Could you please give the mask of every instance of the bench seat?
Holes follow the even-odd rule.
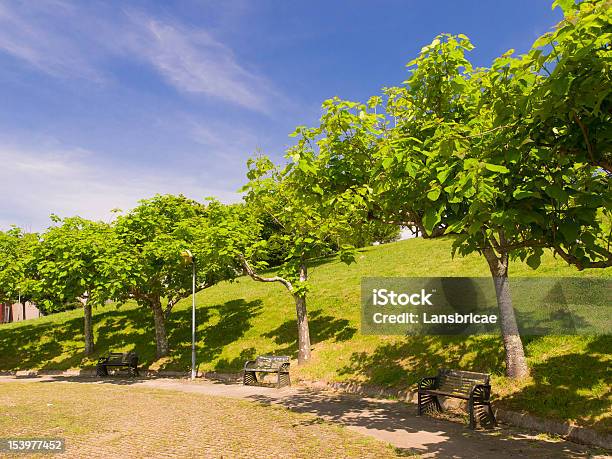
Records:
[[[111,353],[107,356],[99,358],[96,367],[96,374],[99,376],[108,376],[108,367],[114,367],[119,368],[124,367],[128,369],[128,374],[131,376],[139,376],[138,363],[139,359],[137,354],[133,352],[123,353]]]
[[[245,363],[244,368],[243,381],[244,385],[254,385],[259,382],[257,376],[258,373],[277,373],[277,380],[276,387],[278,388],[291,385],[289,372],[290,360],[288,356],[259,356],[254,360],[250,360]]]
[[[489,382],[490,378],[489,374],[449,369],[440,369],[436,376],[422,378],[418,385],[418,415],[429,412],[442,411],[442,406],[438,397],[456,398],[467,401],[468,409],[470,418],[469,427],[475,429],[477,422],[486,427],[495,427],[496,421],[490,403],[490,396],[491,388]]]

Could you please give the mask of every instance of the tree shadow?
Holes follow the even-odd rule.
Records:
[[[350,322],[348,320],[326,315],[319,309],[308,313],[308,320],[310,333],[311,343],[314,344],[318,342],[329,340],[334,340],[335,342],[346,341],[352,338],[357,331],[355,327],[350,326]],[[276,345],[285,346],[277,350],[277,354],[281,354],[293,356],[297,356],[297,319],[291,319],[286,321],[276,328],[262,335],[265,337],[273,339]]]
[[[90,357],[84,354],[83,318],[78,316],[61,321],[33,322],[16,326],[0,327],[0,371],[39,370],[66,370],[72,368],[94,367],[98,358],[112,352],[136,352],[139,357],[139,367],[145,369],[157,362],[160,369],[187,370],[191,364],[191,309],[174,310],[166,324],[171,355],[158,361],[155,354],[155,337],[152,316],[148,308],[133,307],[109,309],[93,314],[95,351]],[[224,347],[240,338],[251,327],[250,320],[261,312],[261,300],[247,302],[241,299],[197,310],[197,342],[198,361],[211,361],[220,354]]]
[[[94,309],[93,317],[95,342],[95,353],[89,357],[84,354],[83,318],[79,316],[61,321],[50,321],[46,323],[37,321],[12,327],[0,327],[0,370],[19,370],[42,369],[64,370],[81,366],[91,366],[99,356],[106,355],[110,350],[121,352],[135,351],[146,360],[150,355],[154,357],[154,347],[152,327],[146,311],[139,308],[125,308],[99,312]]]
[[[481,431],[472,431],[463,423],[458,423],[427,416],[417,416],[416,405],[393,401],[359,397],[337,393],[300,390],[281,397],[261,393],[246,397],[263,405],[280,405],[299,413],[311,414],[322,420],[362,429],[374,429],[380,432],[385,432],[398,443],[404,443],[404,447],[399,447],[396,451],[398,455],[423,454],[433,457],[473,458],[556,457],[586,457],[586,448],[569,442],[555,443],[536,439],[525,432],[507,428]],[[309,425],[321,421],[310,419],[306,419],[300,422]]]
[[[409,336],[398,342],[379,345],[373,352],[355,352],[350,356],[349,363],[338,370],[338,374],[366,384],[390,386],[403,389],[414,385],[422,377],[436,374],[439,368],[456,368],[480,372],[495,373],[501,372],[504,359],[502,340],[497,336],[482,335],[477,337],[453,336]],[[470,368],[465,367],[469,358]]]
[[[220,305],[209,306],[197,310],[196,321],[199,325],[196,334],[196,352],[198,362],[211,362],[220,355],[224,347],[240,339],[252,326],[250,320],[262,312],[262,301],[258,300],[247,302],[243,299],[229,301]],[[169,341],[174,345],[171,356],[164,361],[160,368],[164,369],[171,368],[189,369],[191,365],[191,309],[185,309],[174,312],[168,322],[171,326],[169,334]],[[232,367],[225,367],[225,361],[221,361],[216,364],[216,368],[232,368],[236,365],[238,360],[256,353],[252,350],[243,350],[239,357],[228,363]]]
[[[518,391],[507,396],[501,400],[504,406],[513,409],[524,409],[527,405],[532,414],[563,419],[591,419],[590,426],[603,431],[610,431],[612,427],[612,420],[608,417],[595,418],[611,410],[610,398],[612,393],[609,388],[610,374],[609,355],[612,348],[612,335],[595,336],[587,346],[587,353],[575,353],[553,356],[542,362],[532,364],[530,369],[533,382]],[[595,397],[593,393],[600,393]]]

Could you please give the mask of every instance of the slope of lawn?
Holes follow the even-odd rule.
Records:
[[[489,276],[485,260],[478,256],[450,259],[451,239],[434,240],[415,239],[364,249],[359,255],[358,262],[348,267],[334,259],[324,260],[310,271],[312,286],[308,304],[313,351],[312,362],[298,369],[294,364],[294,377],[330,381],[350,381],[397,388],[409,388],[421,377],[435,372],[439,366],[493,372],[493,392],[499,404],[511,408],[609,430],[611,426],[610,354],[612,343],[611,336],[556,336],[524,337],[532,377],[518,385],[502,377],[504,368],[503,349],[499,336],[368,336],[360,334],[360,279],[367,276]],[[246,359],[265,353],[296,355],[296,324],[293,300],[280,284],[258,283],[244,277],[235,282],[220,284],[198,294],[198,359],[200,371],[239,371]],[[0,370],[77,368],[93,364],[93,360],[82,359],[82,311],[76,310],[29,321],[0,326]],[[187,370],[190,364],[191,303],[189,299],[178,304],[171,316],[168,329],[172,355],[155,362],[152,318],[149,311],[130,304],[118,307],[110,305],[94,311],[97,352],[136,350],[144,365],[152,369],[170,369]],[[548,255],[537,272],[518,262],[511,266],[511,276],[587,276],[612,277],[612,269],[579,272]]]

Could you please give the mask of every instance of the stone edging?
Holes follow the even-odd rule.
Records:
[[[587,428],[573,425],[568,423],[539,417],[494,407],[496,418],[500,421],[515,426],[559,436],[578,443],[601,447],[612,451],[612,435]],[[409,390],[395,390],[371,385],[352,383],[332,382],[305,380],[297,380],[300,385],[314,389],[329,389],[345,393],[376,398],[393,398],[409,403],[416,403],[416,392]],[[0,376],[12,376],[21,377],[51,375],[56,376],[95,376],[95,369],[85,369],[81,370],[44,370],[0,371]],[[211,372],[198,372],[196,377],[207,379],[233,383],[242,381],[242,372],[233,373]],[[176,377],[185,377],[190,376],[188,372],[160,370],[161,371],[147,370],[143,376]]]

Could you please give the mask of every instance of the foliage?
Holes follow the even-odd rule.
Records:
[[[306,158],[312,155],[301,140],[287,155],[292,161],[284,167],[275,166],[266,156],[249,160],[248,184],[242,190],[247,192],[245,200],[252,214],[273,220],[278,230],[269,240],[262,240],[252,245],[247,254],[247,259],[261,260],[255,266],[260,269],[269,265],[262,260],[271,244],[282,247],[287,252],[278,274],[291,283],[295,294],[305,294],[307,290],[307,282],[300,278],[300,270],[308,261],[331,253],[338,246],[346,260],[350,263],[352,247],[341,243],[340,234],[347,231],[348,220],[338,207],[330,206],[320,198],[318,187],[313,184],[313,172],[306,164]]]
[[[190,250],[194,256],[196,271],[196,291],[203,290],[222,280],[231,280],[241,273],[238,255],[245,252],[247,246],[258,236],[259,225],[241,205],[225,206],[216,201],[210,201],[206,206],[183,196],[159,195],[151,199],[140,201],[140,205],[116,220],[115,229],[120,240],[121,251],[129,262],[131,276],[123,282],[123,299],[132,298],[142,306],[151,308],[155,319],[158,355],[164,355],[168,353],[164,322],[177,302],[192,294],[192,267],[184,263],[181,254],[184,250]]]
[[[23,299],[29,299],[32,295],[32,282],[29,278],[28,273],[28,267],[31,262],[32,253],[38,243],[38,235],[34,233],[25,233],[20,229],[15,227],[5,232],[0,231],[0,302],[6,301],[11,302],[15,301],[20,297]]]
[[[37,304],[40,309],[48,313],[71,307],[80,299],[86,298],[92,305],[102,305],[105,301],[117,298],[129,271],[126,261],[122,259],[118,250],[118,242],[110,225],[102,222],[96,222],[77,217],[61,219],[54,217],[55,226],[51,227],[41,235],[41,241],[34,252],[32,262],[35,267],[36,279],[35,287]]]
[[[360,333],[360,281],[364,277],[403,276],[487,276],[487,263],[476,254],[450,259],[453,237],[433,239],[417,238],[360,250],[357,262],[347,267],[335,257],[317,261],[316,269],[311,270],[312,285],[309,295],[310,324],[313,346],[312,364],[299,367],[292,364],[292,380],[301,379],[352,382],[405,389],[441,364],[452,364],[465,370],[488,371],[494,374],[493,393],[499,405],[541,416],[566,420],[603,429],[612,427],[608,399],[610,358],[608,337],[572,336],[533,337],[525,341],[525,349],[533,378],[520,387],[503,377],[503,348],[499,336],[419,337],[392,337],[368,336]],[[144,367],[188,372],[190,365],[191,321],[191,300],[178,302],[169,320],[170,357],[157,361],[149,311],[131,302],[119,308],[109,305],[97,308],[95,326],[99,352],[86,361],[82,360],[82,312],[75,310],[50,315],[33,321],[19,322],[0,326],[0,370],[59,369],[82,368],[95,365],[95,357],[108,349],[138,352]],[[284,290],[242,278],[232,282],[223,282],[197,294],[197,346],[199,369],[203,371],[239,372],[248,358],[264,354],[290,355],[295,359],[297,350],[295,309]],[[547,250],[537,272],[520,262],[513,263],[509,271],[512,277],[537,276],[612,277],[612,268],[579,272],[557,259]]]

